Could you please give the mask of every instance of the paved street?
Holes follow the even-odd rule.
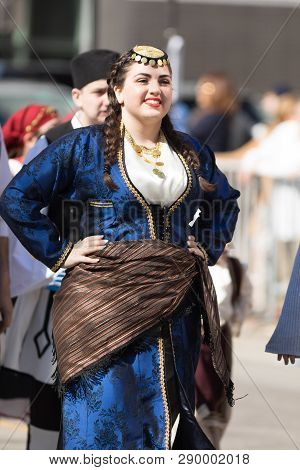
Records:
[[[27,428],[25,424],[17,420],[4,419],[0,418],[0,449],[7,450],[26,449],[26,430]]]
[[[264,353],[264,347],[273,330],[273,325],[267,325],[252,319],[245,324],[241,337],[235,340],[234,344],[236,357],[234,364],[234,379],[236,387],[235,397],[248,395],[245,399],[239,400],[233,410],[232,419],[222,443],[224,449],[295,449],[300,447],[300,408],[299,404],[300,384],[300,366],[285,366],[277,361],[274,355]],[[1,448],[12,449],[24,449],[26,440],[26,428],[24,424],[10,420],[0,420],[0,440]]]
[[[250,320],[245,326],[241,337],[235,340],[234,345],[236,357],[234,364],[234,379],[236,387],[235,397],[247,395],[247,397],[237,402],[233,410],[232,419],[222,443],[224,449],[291,449],[300,448],[300,408],[299,404],[300,388],[300,369],[299,364],[292,366],[284,366],[282,362],[278,362],[276,355],[264,353],[264,348],[273,330],[273,325],[265,324]]]

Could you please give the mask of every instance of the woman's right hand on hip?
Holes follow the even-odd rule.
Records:
[[[80,263],[95,264],[100,260],[97,258],[92,258],[88,256],[92,254],[104,249],[108,242],[108,240],[103,239],[103,235],[97,235],[93,236],[90,236],[83,239],[76,243],[70,253],[66,259],[63,268],[71,268]]]

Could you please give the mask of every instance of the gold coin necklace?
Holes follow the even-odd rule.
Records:
[[[142,158],[146,163],[150,164],[154,167],[152,171],[155,175],[162,179],[165,179],[165,173],[159,168],[165,165],[163,162],[159,161],[161,157],[161,132],[160,132],[158,141],[154,147],[150,149],[144,146],[136,144],[134,139],[128,131],[129,130],[125,129],[125,135],[138,157]],[[150,155],[155,161],[152,161],[144,155]]]

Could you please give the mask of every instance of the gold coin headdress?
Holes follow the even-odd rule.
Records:
[[[132,61],[139,63],[144,63],[142,64],[153,66],[151,67],[169,65],[170,63],[168,59],[168,55],[164,51],[151,46],[137,45],[132,49],[132,53],[131,57]]]

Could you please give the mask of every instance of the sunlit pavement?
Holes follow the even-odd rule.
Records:
[[[19,450],[26,449],[27,431],[27,425],[21,421],[13,419],[6,419],[0,418],[0,449],[4,450]]]
[[[249,319],[244,326],[241,337],[234,340],[234,348],[236,357],[234,361],[234,368],[235,396],[239,397],[249,394],[246,398],[237,401],[232,414],[232,418],[222,442],[222,449],[295,449],[300,447],[300,408],[299,404],[300,390],[300,369],[299,365],[291,366],[285,366],[277,361],[276,356],[264,353],[264,348],[275,326],[253,319]],[[26,449],[26,425],[19,421],[0,418],[0,441],[1,449]]]
[[[264,353],[264,349],[274,329],[274,325],[265,324],[256,320],[248,320],[243,329],[241,337],[234,340],[234,350],[236,357],[234,363],[234,380],[236,388],[235,397],[249,395],[245,398],[236,402],[233,412],[231,421],[221,444],[224,449],[300,449],[300,408],[299,404],[300,390],[300,371],[299,362],[295,365],[285,366],[282,361],[278,363],[276,355]]]

